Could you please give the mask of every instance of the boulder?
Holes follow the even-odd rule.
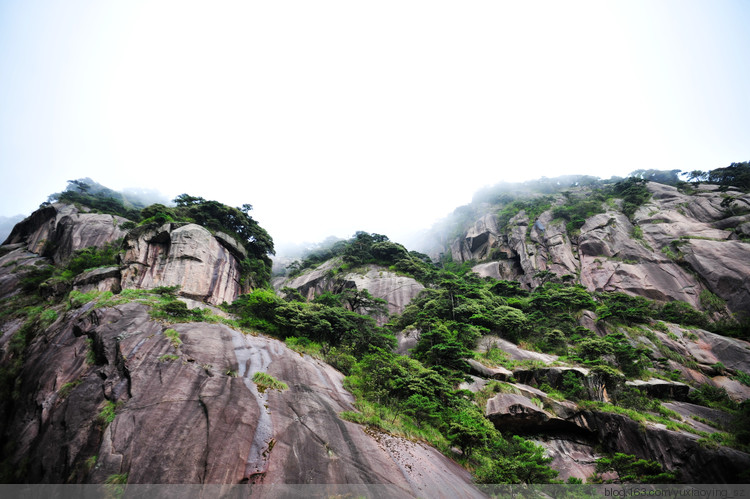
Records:
[[[195,224],[173,224],[169,223],[157,228],[149,228],[132,231],[124,241],[125,254],[122,258],[122,278],[121,285],[123,289],[148,289],[160,286],[180,286],[179,293],[184,296],[216,305],[226,302],[230,303],[236,299],[243,289],[241,281],[241,272],[239,263],[231,251],[227,250],[207,229]]]
[[[541,353],[523,349],[509,341],[492,335],[485,335],[481,341],[483,348],[498,348],[507,354],[509,359],[520,361],[537,361],[546,364],[550,364],[557,361],[558,357],[554,355]]]
[[[277,291],[285,287],[290,287],[298,290],[306,299],[311,300],[316,296],[325,292],[339,293],[346,289],[367,290],[373,297],[382,299],[386,301],[389,314],[399,314],[425,287],[413,278],[400,275],[380,265],[368,264],[357,272],[351,272],[341,275],[334,275],[332,271],[340,266],[342,262],[340,258],[335,258],[325,262],[318,267],[293,278],[275,281],[274,286]],[[387,317],[381,316],[375,318],[381,326],[387,321]]]
[[[519,382],[525,384],[541,384],[545,383],[549,384],[552,388],[559,389],[563,389],[563,382],[567,373],[573,373],[574,376],[583,383],[589,374],[589,370],[585,368],[573,367],[541,367],[543,368],[521,369],[517,369],[513,371],[514,378]]]

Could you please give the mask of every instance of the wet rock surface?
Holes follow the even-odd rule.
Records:
[[[223,325],[202,323],[166,325],[152,320],[145,305],[132,303],[90,311],[88,306],[68,312],[33,342],[22,377],[21,396],[10,412],[6,411],[4,442],[13,441],[14,460],[29,459],[28,481],[44,483],[77,482],[102,482],[114,474],[128,473],[128,483],[389,483],[407,495],[438,497],[478,496],[468,472],[430,447],[387,435],[376,434],[338,417],[339,412],[352,409],[352,396],[342,387],[342,374],[326,364],[288,349],[281,341],[259,336],[247,336]],[[289,385],[284,391],[261,388],[251,380],[255,372],[264,372]]]

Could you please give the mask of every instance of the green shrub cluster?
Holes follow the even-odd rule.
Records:
[[[344,241],[338,241],[332,245],[309,254],[301,261],[295,261],[287,267],[287,274],[291,277],[298,275],[303,271],[333,258],[340,257],[343,263],[340,267],[332,272],[354,268],[367,264],[377,264],[389,267],[402,274],[408,275],[424,283],[431,281],[436,270],[428,256],[414,251],[408,251],[403,245],[392,242],[385,236],[380,234],[358,231],[351,239]]]

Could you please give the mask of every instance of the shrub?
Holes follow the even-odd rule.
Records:
[[[263,392],[267,389],[273,389],[281,391],[287,390],[289,385],[276,379],[267,373],[258,371],[253,376],[252,380],[258,387],[259,392]]]

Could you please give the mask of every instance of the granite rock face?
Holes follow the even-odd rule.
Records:
[[[180,286],[179,293],[184,296],[217,305],[225,302],[232,303],[242,291],[241,272],[239,263],[232,252],[206,229],[196,224],[177,224],[169,223],[160,227],[132,231],[124,240],[124,254],[121,260],[121,288],[126,289],[148,289],[160,286]]]
[[[99,247],[125,237],[127,231],[121,226],[129,220],[116,216],[81,212],[72,205],[58,203],[40,209],[14,227],[4,244],[24,243],[28,251],[49,258],[56,264],[66,262],[75,251],[89,247]]]
[[[310,270],[295,278],[276,280],[273,286],[278,290],[284,287],[290,287],[299,291],[306,299],[311,300],[316,296],[325,292],[339,293],[345,289],[368,290],[372,296],[386,301],[389,314],[401,313],[411,300],[423,290],[424,286],[413,278],[400,275],[381,266],[368,263],[360,272],[349,272],[343,275],[333,275],[331,271],[341,265],[341,258],[335,258],[325,262],[315,269]],[[376,317],[381,324],[385,322],[386,317]]]
[[[252,483],[261,484],[304,483],[357,484],[380,483],[392,484],[403,495],[438,497],[479,497],[468,472],[428,446],[369,430],[339,418],[339,412],[352,409],[352,396],[342,387],[342,374],[324,363],[289,350],[281,341],[259,336],[246,336],[221,324],[191,323],[167,326],[150,319],[147,306],[134,302],[110,308],[91,309],[91,304],[68,312],[31,343],[19,387],[20,395],[12,411],[3,410],[3,442],[13,441],[15,463],[25,460],[27,481],[44,483],[83,482],[101,483],[114,474],[127,473],[129,483]],[[253,374],[262,371],[289,385],[287,390],[264,389],[253,382]]]
[[[564,221],[553,219],[553,209],[565,203],[563,194],[552,195],[552,207],[532,220],[523,209],[502,227],[498,227],[497,206],[484,206],[482,214],[465,223],[461,236],[438,243],[436,247],[422,248],[433,256],[449,252],[455,262],[475,261],[473,269],[479,276],[518,281],[529,289],[541,284],[538,274],[546,270],[561,278],[572,279],[592,291],[622,292],[661,301],[682,301],[702,310],[701,294],[708,291],[725,300],[728,312],[743,315],[750,309],[750,245],[747,241],[750,214],[737,214],[721,205],[727,194],[734,196],[736,206],[750,208],[750,195],[730,189],[728,193],[719,192],[714,186],[701,186],[690,195],[671,186],[647,182],[652,197],[628,219],[613,202],[605,212],[588,218],[578,232],[568,233]],[[586,196],[585,188],[576,188],[577,195]]]

